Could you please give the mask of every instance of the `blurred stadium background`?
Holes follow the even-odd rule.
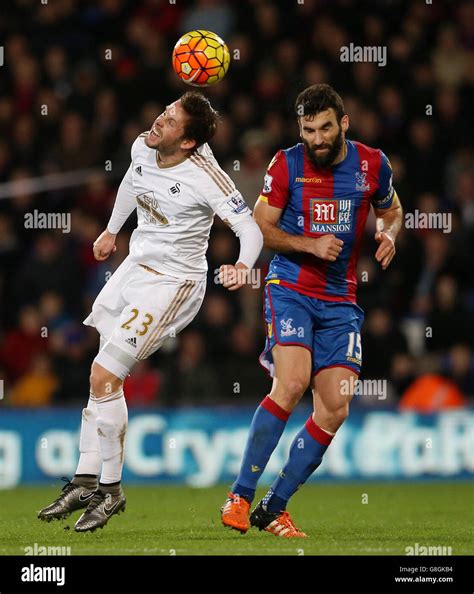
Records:
[[[92,243],[106,225],[134,138],[148,127],[164,105],[188,90],[171,69],[171,48],[182,33],[196,28],[214,30],[227,42],[233,58],[225,81],[204,90],[223,118],[211,147],[251,207],[259,195],[266,166],[276,150],[299,141],[292,104],[298,91],[312,83],[329,82],[341,93],[352,122],[348,137],[384,149],[393,164],[395,185],[406,213],[446,213],[452,217],[451,229],[402,229],[395,259],[385,273],[375,263],[374,221],[370,218],[359,268],[359,304],[365,309],[363,378],[386,381],[384,394],[362,394],[354,400],[351,414],[315,477],[330,479],[468,478],[474,473],[474,266],[474,155],[472,139],[474,4],[466,0],[428,3],[397,0],[366,2],[309,0],[280,3],[267,1],[64,0],[42,4],[36,0],[12,0],[0,20],[4,62],[0,69],[0,373],[3,383],[0,417],[0,488],[35,482],[53,484],[61,474],[74,474],[81,409],[87,401],[90,364],[98,348],[98,334],[81,324],[104,282],[126,255],[135,221],[131,218],[118,237],[117,252],[105,264],[93,260]],[[139,364],[125,385],[130,417],[124,478],[129,481],[170,481],[203,487],[232,479],[237,470],[253,410],[271,386],[257,359],[264,342],[261,286],[230,293],[214,282],[214,269],[236,257],[239,247],[232,233],[216,219],[210,241],[207,297],[195,322],[150,359]],[[388,64],[340,62],[340,49],[350,44],[387,47]],[[71,213],[71,230],[29,228],[24,215],[34,213]],[[269,476],[279,469],[293,433],[306,417],[311,400],[304,399],[269,467]],[[257,265],[263,279],[272,254],[264,252]]]

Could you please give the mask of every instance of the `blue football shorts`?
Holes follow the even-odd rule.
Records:
[[[364,311],[357,305],[352,303],[327,301],[304,295],[293,290],[275,283],[268,283],[265,288],[264,301],[264,311],[266,326],[266,341],[265,348],[259,359],[261,364],[273,378],[274,374],[272,349],[275,344],[300,346],[310,350],[312,357],[312,376],[328,367],[347,367],[359,375],[362,363],[361,328],[364,318]]]

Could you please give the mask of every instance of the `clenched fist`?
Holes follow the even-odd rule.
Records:
[[[243,286],[247,281],[248,267],[243,264],[244,263],[237,262],[235,266],[229,264],[220,266],[219,273],[219,281],[230,291],[236,290]]]
[[[94,256],[96,260],[101,261],[106,260],[110,255],[112,253],[116,251],[115,241],[116,235],[109,232],[106,229],[96,240],[93,245],[93,250]]]
[[[376,228],[377,230],[374,237],[379,244],[375,257],[378,262],[381,262],[382,269],[384,270],[388,267],[396,252],[394,239],[388,233],[384,231],[384,224],[381,219],[377,219],[376,224]]]
[[[316,238],[311,238],[308,251],[319,258],[332,262],[336,260],[342,250],[344,243],[343,241],[337,238],[333,234],[329,234]]]

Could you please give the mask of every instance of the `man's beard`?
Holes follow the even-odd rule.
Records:
[[[342,147],[344,142],[342,129],[340,127],[339,133],[331,145],[325,143],[321,148],[329,149],[325,155],[317,156],[315,149],[311,147],[307,141],[303,139],[303,142],[305,146],[309,160],[318,168],[329,168],[338,155]]]
[[[180,146],[183,139],[182,138],[172,141],[165,141],[161,138],[157,143],[151,146],[147,143],[145,138],[145,143],[148,147],[156,150],[164,156],[169,156],[175,154],[178,150]]]

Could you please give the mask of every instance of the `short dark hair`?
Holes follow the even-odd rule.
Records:
[[[180,99],[181,105],[188,116],[186,123],[184,125],[184,137],[188,140],[196,140],[196,145],[195,149],[212,139],[216,131],[219,119],[219,115],[217,111],[213,109],[208,99],[201,93],[194,91],[188,91]]]
[[[341,118],[345,115],[344,105],[341,96],[329,85],[324,83],[322,84],[316,84],[309,87],[300,92],[295,103],[295,110],[298,117],[309,116],[313,116],[332,107],[336,114],[337,121],[340,122]]]

